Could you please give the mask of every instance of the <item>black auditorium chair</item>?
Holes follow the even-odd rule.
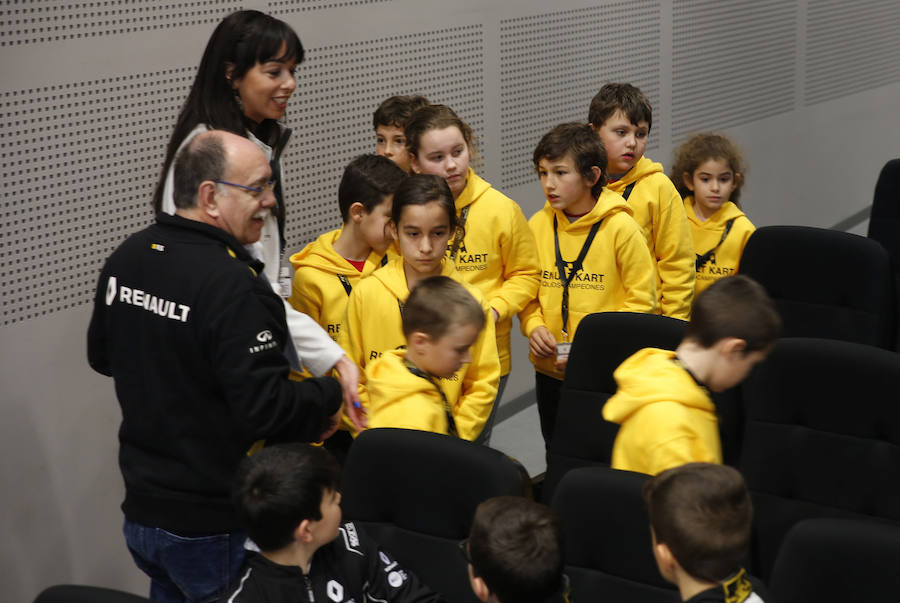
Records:
[[[739,467],[747,482],[755,508],[752,572],[766,580],[770,576],[777,552],[790,527],[804,519],[823,517],[877,518],[900,524],[900,354],[865,345],[834,340],[800,339],[781,339],[764,363],[757,367],[741,387],[746,411],[743,447]]]
[[[888,255],[884,248],[874,240],[845,232],[801,226],[770,226],[757,229],[747,243],[741,259],[739,271],[761,283],[773,299],[784,321],[784,337],[814,337],[845,340],[893,349],[895,308],[893,278]]]
[[[56,585],[47,588],[40,593],[33,603],[149,603],[150,599],[130,593],[103,587],[80,585]]]
[[[523,466],[497,450],[448,436],[414,430],[381,428],[364,431],[356,440],[347,458],[342,477],[342,508],[346,519],[356,521],[404,566],[415,572],[422,581],[454,602],[477,601],[469,585],[466,563],[458,547],[458,542],[467,537],[476,506],[488,498],[504,495],[530,495],[530,482]]]
[[[880,243],[887,251],[891,259],[894,274],[895,294],[895,301],[900,303],[900,159],[892,159],[885,164],[880,173],[875,189],[868,230],[868,237]],[[897,319],[897,337],[894,349],[900,351],[900,318]],[[898,305],[898,317],[900,317],[900,306]]]
[[[677,603],[680,599],[678,592],[660,576],[652,552],[648,517],[641,492],[649,476],[638,473],[614,470],[607,467],[585,467],[571,470],[560,480],[551,505],[562,521],[566,552],[566,572],[570,580],[572,599],[576,601],[626,601],[630,603]]]
[[[774,601],[796,603],[832,603],[894,601],[900,600],[900,527],[871,520],[827,519],[808,519],[795,525],[787,534],[778,555],[768,590]]]
[[[657,315],[621,312],[608,312],[588,315],[579,324],[570,354],[562,387],[556,424],[548,455],[547,471],[542,494],[543,501],[550,501],[557,483],[568,470],[583,466],[609,465],[613,443],[619,426],[605,421],[602,416],[602,409],[607,400],[617,390],[613,372],[625,359],[642,348],[653,347],[674,350],[682,339],[687,322],[676,319]]]

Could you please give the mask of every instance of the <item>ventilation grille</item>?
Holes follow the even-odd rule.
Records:
[[[590,101],[604,83],[612,81],[630,82],[642,89],[655,107],[659,104],[660,11],[659,2],[608,2],[596,7],[555,12],[501,21],[500,28],[501,118],[500,151],[504,159],[501,173],[502,187],[506,188],[531,183],[535,178],[531,157],[534,149],[542,136],[558,123],[573,121],[586,122]],[[654,124],[649,152],[654,150],[662,124]]]
[[[269,12],[274,16],[299,13],[336,8],[342,8],[373,4],[385,4],[393,0],[344,0],[340,1],[328,0],[272,0],[268,2]]]
[[[809,3],[807,18],[807,54],[805,88],[805,103],[809,105],[893,83],[900,82],[900,3],[895,0],[852,2],[829,0],[820,0]]]
[[[797,46],[797,9],[795,3],[782,0],[759,0],[751,3],[740,0],[712,0],[674,3],[673,11],[672,135],[675,144],[691,133],[735,126],[790,111],[794,108]]]

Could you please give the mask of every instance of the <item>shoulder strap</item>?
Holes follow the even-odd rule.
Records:
[[[455,262],[456,255],[464,237],[465,231],[465,226],[470,205],[468,205],[462,209],[458,222],[456,231],[450,251],[450,260]]]

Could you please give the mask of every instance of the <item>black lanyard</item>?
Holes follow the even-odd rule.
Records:
[[[729,233],[736,218],[732,218],[726,222],[723,234],[717,244],[711,249],[702,255],[696,254],[695,270],[698,272],[703,269],[706,264],[712,257],[715,252],[724,241]]]
[[[627,201],[634,188],[636,184],[636,181],[628,185],[624,190],[622,194],[623,198]]]
[[[556,263],[559,278],[562,284],[562,333],[564,341],[568,341],[568,319],[569,309],[568,305],[569,289],[569,285],[574,277],[582,268],[583,262],[595,236],[603,220],[598,221],[592,226],[577,258],[572,264],[571,270],[567,273],[565,269],[566,263],[562,260],[558,234],[558,222],[557,217],[554,213],[554,236]]]
[[[352,286],[348,279],[345,275],[337,275],[337,277],[341,283],[344,288],[347,295],[349,296],[352,291]]]
[[[455,258],[464,236],[465,230],[465,226],[470,205],[468,205],[462,209],[458,222],[454,240],[450,250],[450,260],[455,262]]]
[[[449,402],[438,382],[431,376],[413,365],[408,359],[404,358],[404,363],[411,374],[426,380],[436,388],[441,397],[448,426],[448,435],[455,437],[459,437],[454,418],[452,414]]]

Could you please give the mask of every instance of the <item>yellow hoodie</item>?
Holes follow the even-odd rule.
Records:
[[[369,396],[369,428],[388,427],[413,429],[444,434],[448,434],[448,424],[441,396],[432,382],[411,373],[404,363],[406,349],[387,350],[379,357],[367,365],[366,372],[367,387]]]
[[[706,390],[697,384],[688,372],[674,361],[676,352],[646,347],[625,360],[613,373],[619,389],[606,403],[603,409],[603,417],[608,421],[621,425],[614,444],[612,456],[612,468],[654,475],[666,469],[691,462],[722,463],[721,446],[715,407]]]
[[[392,350],[406,343],[402,328],[402,322],[398,300],[404,302],[409,294],[402,257],[390,259],[387,265],[376,271],[368,278],[362,279],[352,292],[348,300],[346,319],[338,341],[346,351],[349,358],[365,371],[369,363],[388,350]],[[489,415],[495,398],[500,375],[500,365],[496,347],[496,338],[492,311],[479,289],[464,282],[452,263],[445,259],[442,263],[442,274],[462,283],[484,308],[486,324],[470,351],[472,363],[465,365],[452,377],[440,380],[441,386],[453,409],[460,437],[471,440],[477,437]],[[369,399],[365,377],[361,374],[360,399],[367,408]]]
[[[569,284],[569,313],[568,336],[572,342],[580,320],[589,313],[609,311],[623,311],[653,313],[656,306],[655,273],[652,259],[639,227],[631,216],[631,209],[621,196],[604,188],[592,211],[571,223],[562,211],[553,209],[548,203],[528,221],[536,240],[541,270],[541,282],[537,298],[528,304],[519,315],[523,334],[528,338],[537,326],[547,326],[558,342],[562,342],[562,289],[556,263],[553,218],[557,217],[561,255],[564,261],[573,262],[578,256],[593,224],[602,219],[602,223],[584,260],[582,269]],[[554,367],[555,358],[536,358],[531,354],[530,358],[538,372],[561,380],[565,374]]]
[[[689,196],[684,200],[687,217],[690,225],[696,257],[715,249],[714,253],[701,269],[697,271],[694,298],[718,279],[737,272],[744,247],[751,234],[755,231],[755,227],[740,209],[732,202],[726,202],[711,216],[705,221],[701,221],[695,214],[693,197]],[[726,238],[719,244],[727,222],[734,220]]]
[[[380,266],[381,257],[373,251],[368,255],[362,273],[335,251],[333,246],[343,230],[339,229],[322,234],[303,249],[290,257],[291,264],[295,271],[291,295],[289,301],[293,308],[310,316],[325,329],[336,342],[344,319],[349,294],[338,276],[343,276],[351,287],[355,287],[362,277],[367,276]]]
[[[466,186],[455,202],[458,216],[468,206],[468,214],[465,226],[465,236],[455,259],[456,266],[465,281],[478,287],[499,316],[496,326],[497,346],[501,364],[501,376],[510,372],[510,336],[512,317],[524,308],[537,294],[539,283],[539,268],[534,238],[518,204],[492,187],[470,168]]]
[[[655,260],[658,275],[659,313],[684,320],[689,320],[695,279],[695,259],[690,231],[681,198],[671,181],[663,172],[662,165],[643,156],[623,177],[607,187],[611,190],[622,195],[629,184],[636,183],[627,201],[634,211],[633,216],[642,229],[648,246]]]

